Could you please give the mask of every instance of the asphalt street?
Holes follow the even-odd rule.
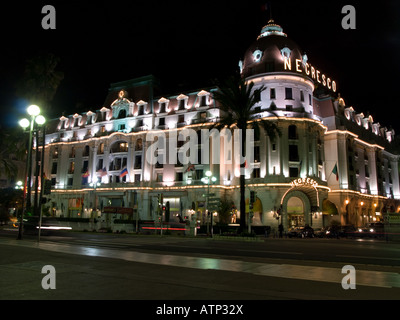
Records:
[[[400,296],[400,244],[381,241],[356,241],[329,239],[262,239],[258,241],[241,241],[175,237],[83,234],[72,233],[59,236],[43,237],[39,244],[35,237],[25,237],[22,241],[10,236],[0,236],[0,264],[1,282],[0,300],[118,300],[155,301],[149,311],[153,312],[154,307],[163,301],[244,301],[248,302],[278,300],[398,300]],[[356,289],[344,289],[342,285],[342,267],[351,264],[356,269]],[[54,266],[56,289],[44,289],[41,282],[48,274],[42,272],[43,266]]]

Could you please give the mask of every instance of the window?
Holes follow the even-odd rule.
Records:
[[[140,182],[141,180],[141,174],[135,174],[134,178],[135,180],[135,182]]]
[[[290,100],[294,99],[293,98],[292,93],[292,88],[285,88],[285,99]]]
[[[135,150],[139,151],[143,149],[143,143],[142,139],[138,139],[136,143]]]
[[[96,167],[96,171],[103,169],[103,159],[101,158],[97,160],[99,161],[98,162]]]
[[[312,97],[310,93],[309,96],[309,105],[312,105]]]
[[[135,158],[134,170],[135,169],[141,169],[142,165],[142,159],[141,155],[137,155]]]
[[[181,100],[179,100],[179,110],[184,110],[185,108],[185,101],[187,100],[183,99]]]
[[[254,162],[260,162],[260,148],[259,146],[255,146],[254,149]]]
[[[176,175],[176,181],[183,181],[183,173],[181,172],[177,172]]]
[[[200,102],[200,106],[205,106],[208,104],[206,102],[207,96],[203,95],[202,97],[201,95]]]
[[[119,131],[121,131],[125,130],[126,126],[125,128],[125,124],[120,124],[118,128]]]
[[[69,165],[68,175],[69,174],[73,174],[74,172],[75,166],[75,162],[73,161],[71,161]]]
[[[289,167],[289,175],[291,178],[294,177],[298,177],[298,171],[299,171],[297,167]]]
[[[164,126],[165,124],[165,118],[159,118],[159,126]]]
[[[166,103],[164,102],[165,103],[160,103],[160,106],[159,113],[165,113],[166,111]]]
[[[71,187],[73,184],[73,178],[68,178],[67,182],[67,186]]]
[[[301,102],[304,102],[304,94],[302,90],[300,90],[300,98]]]
[[[196,174],[196,179],[201,180],[199,179],[203,178],[203,169],[197,169],[195,170]]]
[[[271,88],[270,91],[270,99],[276,99],[276,95],[275,88]]]
[[[88,160],[85,160],[83,163],[82,173],[86,173],[88,170]]]
[[[144,105],[139,105],[138,108],[138,115],[144,115]]]
[[[104,154],[104,143],[101,143],[98,148],[98,150],[97,154]]]
[[[298,146],[296,145],[289,145],[289,161],[299,161]]]
[[[291,139],[297,139],[297,127],[294,125],[290,125],[288,128],[288,138]]]
[[[57,162],[53,162],[52,165],[51,174],[57,174]]]
[[[293,111],[293,105],[286,105],[286,111]]]
[[[83,153],[83,157],[88,157],[89,156],[90,148],[89,146],[85,146]]]
[[[276,145],[274,142],[272,145],[272,151],[276,151]]]
[[[118,119],[121,119],[126,117],[126,111],[127,110],[124,109],[120,110],[118,115]]]
[[[254,168],[253,171],[253,178],[260,178],[260,168]]]

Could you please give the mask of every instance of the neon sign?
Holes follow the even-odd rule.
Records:
[[[318,183],[313,179],[309,178],[300,178],[293,180],[291,183],[292,189],[293,187],[302,186],[310,186],[315,188],[318,187]]]
[[[306,60],[304,61],[300,59],[295,59],[294,67],[295,71],[300,73],[305,72],[305,74],[315,80],[319,83],[326,87],[334,92],[336,92],[336,82],[332,80],[324,74],[323,74],[318,70],[305,61],[308,61]],[[292,70],[292,59],[291,59],[284,55],[282,55],[284,59],[284,70]]]

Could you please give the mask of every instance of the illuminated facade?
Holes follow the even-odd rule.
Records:
[[[252,226],[270,226],[275,229],[281,221],[286,231],[290,227],[308,224],[318,228],[327,225],[333,219],[345,224],[359,225],[378,220],[389,200],[400,199],[398,164],[399,157],[393,149],[394,132],[380,127],[373,119],[346,106],[342,98],[336,98],[337,83],[312,65],[298,46],[286,36],[281,27],[270,21],[262,30],[259,36],[246,52],[243,61],[239,62],[240,72],[245,79],[266,88],[261,94],[260,102],[254,106],[257,116],[254,120],[263,119],[275,122],[282,134],[273,138],[262,132],[254,138],[254,160],[246,165],[246,210],[253,213]],[[207,223],[206,205],[211,208],[204,196],[210,190],[214,197],[230,204],[227,220],[235,223],[239,217],[248,219],[248,214],[239,213],[239,164],[234,161],[209,164],[209,160],[217,154],[222,161],[233,158],[234,149],[207,150],[210,156],[195,163],[169,162],[155,164],[149,152],[153,140],[149,140],[149,132],[163,132],[166,138],[165,146],[158,149],[156,153],[170,159],[178,155],[183,145],[183,141],[171,146],[170,140],[187,129],[192,129],[198,139],[195,146],[200,159],[205,150],[200,131],[217,122],[222,115],[212,93],[219,88],[204,88],[171,96],[164,96],[159,92],[156,79],[150,76],[112,84],[103,107],[96,111],[62,117],[54,121],[46,136],[44,171],[52,183],[52,192],[46,205],[50,213],[57,216],[93,218],[97,221],[93,228],[108,227],[118,220],[158,221],[160,194],[163,204],[169,203],[170,215],[162,219],[167,222],[198,221],[203,225]],[[209,169],[217,180],[208,185],[201,180]],[[251,190],[257,192],[252,207],[248,204]],[[215,214],[214,222],[223,221],[220,212]],[[323,89],[324,94],[315,94],[317,87]]]

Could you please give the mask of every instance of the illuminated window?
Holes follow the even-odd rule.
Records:
[[[73,174],[74,172],[75,166],[75,162],[73,161],[71,161],[69,165],[69,169],[68,172],[69,174]]]

